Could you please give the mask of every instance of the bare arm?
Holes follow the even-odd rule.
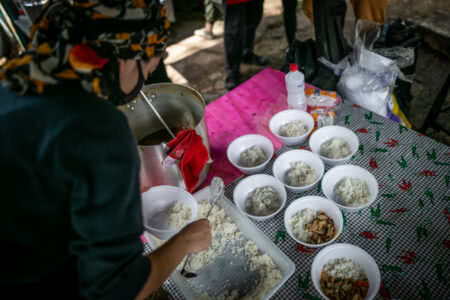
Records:
[[[201,219],[188,225],[179,233],[163,245],[148,256],[152,265],[152,269],[148,279],[136,298],[138,300],[147,298],[152,293],[158,290],[161,286],[187,254],[201,251],[209,247],[211,240],[211,234],[209,222],[205,219]]]

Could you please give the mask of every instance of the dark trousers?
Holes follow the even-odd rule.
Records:
[[[296,36],[297,24],[296,11],[298,0],[282,0],[283,8],[283,17],[285,30],[287,38],[289,45],[294,41]]]
[[[225,67],[228,77],[232,74],[236,75],[239,74],[239,70],[242,57],[253,53],[253,48],[256,30],[262,18],[263,12],[263,0],[253,0],[253,1],[232,5],[225,4],[224,46],[225,48]]]

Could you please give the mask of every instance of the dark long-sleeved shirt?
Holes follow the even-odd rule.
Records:
[[[0,269],[0,293],[14,293],[16,299],[26,295],[47,299],[133,299],[144,284],[150,273],[150,261],[142,256],[143,248],[139,238],[143,230],[139,184],[139,160],[134,140],[124,116],[112,104],[88,94],[76,83],[48,89],[49,93],[37,96],[18,96],[0,87]]]

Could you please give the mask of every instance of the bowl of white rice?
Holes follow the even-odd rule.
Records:
[[[323,175],[325,169],[322,161],[318,155],[306,150],[290,150],[278,156],[273,165],[273,173],[276,178],[282,182],[288,190],[294,193],[301,193],[312,189],[319,182]]]
[[[367,170],[355,165],[342,165],[334,167],[327,172],[323,177],[321,186],[323,192],[327,198],[335,202],[341,210],[348,212],[354,212],[370,206],[376,199],[378,194],[378,183],[375,177]]]
[[[341,212],[334,202],[322,197],[316,196],[305,196],[293,201],[286,209],[284,215],[284,224],[287,232],[296,242],[308,247],[315,248],[326,246],[334,242],[340,235],[343,229],[343,217]],[[308,243],[308,239],[313,234],[306,229],[306,226],[312,222],[320,212],[325,213],[329,218],[333,220],[335,231],[334,237],[325,243],[315,244]]]
[[[281,211],[285,205],[287,197],[286,191],[283,185],[279,180],[272,176],[264,174],[256,174],[248,177],[242,180],[235,188],[233,194],[233,199],[236,206],[242,213],[255,220],[259,221],[263,221],[273,217]]]
[[[271,119],[269,123],[269,127],[272,133],[283,143],[288,146],[298,145],[303,143],[307,138],[313,129],[314,127],[314,120],[310,114],[304,111],[291,109],[289,110],[282,111],[274,115]]]
[[[254,174],[262,171],[270,161],[274,152],[274,148],[272,142],[265,136],[254,134],[249,134],[247,135],[243,135],[231,142],[227,149],[227,157],[231,164],[245,174]]]
[[[370,254],[358,247],[350,244],[342,243],[339,243],[330,245],[321,250],[314,258],[311,268],[311,278],[314,286],[317,291],[324,299],[329,299],[322,290],[320,282],[321,277],[321,273],[327,270],[332,273],[336,279],[342,279],[350,276],[354,276],[360,274],[367,278],[369,287],[365,300],[373,300],[377,295],[381,282],[381,275],[377,264]]]
[[[145,229],[151,234],[157,238],[163,240],[167,240],[180,231],[183,227],[196,220],[198,211],[197,203],[194,197],[189,193],[183,189],[177,187],[164,185],[151,188],[151,189],[141,195],[142,199],[143,221]]]
[[[355,133],[349,129],[341,126],[328,126],[317,129],[312,135],[308,143],[313,153],[318,154],[325,164],[333,166],[344,164],[348,163],[353,155],[358,151],[359,145],[359,140]]]

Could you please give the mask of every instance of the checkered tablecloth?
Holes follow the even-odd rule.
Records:
[[[338,110],[335,124],[347,127],[358,135],[360,142],[360,148],[350,163],[368,169],[376,178],[380,186],[380,191],[378,197],[372,206],[355,213],[344,213],[344,230],[337,242],[349,243],[360,247],[365,250],[376,260],[382,275],[382,283],[378,297],[382,299],[450,299],[450,148],[418,133],[357,106],[344,102]],[[274,295],[273,299],[321,299],[311,283],[310,270],[313,258],[320,249],[306,249],[296,244],[285,231],[283,219],[284,210],[268,221],[256,223],[259,228],[272,239],[283,252],[293,260],[296,266],[296,272],[279,291]],[[288,193],[287,205],[301,196],[312,195],[324,196],[319,185],[314,190],[301,194]],[[165,286],[168,292],[176,299],[183,299],[181,294],[169,279]],[[226,196],[231,200],[233,190],[243,177],[240,177],[226,188]],[[272,161],[263,172],[272,175]],[[278,155],[295,147],[283,147],[277,151]],[[306,143],[295,148],[309,149]]]

